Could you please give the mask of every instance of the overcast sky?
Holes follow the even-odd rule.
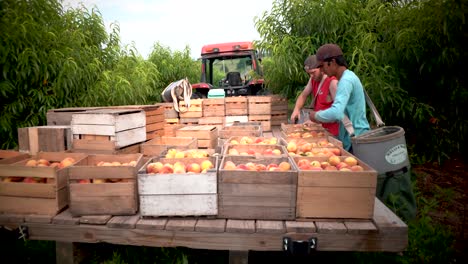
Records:
[[[182,51],[186,46],[190,46],[192,58],[199,58],[202,46],[206,44],[240,41],[249,41],[261,39],[255,28],[254,17],[261,17],[264,11],[271,12],[273,0],[64,0],[64,7],[70,6],[77,7],[82,2],[90,11],[94,6],[100,11],[108,33],[110,29],[110,24],[117,22],[120,26],[120,37],[123,45],[134,43],[139,53],[146,59],[152,50],[153,44],[157,42],[164,46],[170,47],[172,51]]]

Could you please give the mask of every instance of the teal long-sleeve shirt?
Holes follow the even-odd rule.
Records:
[[[353,125],[355,135],[357,136],[371,129],[370,128],[366,115],[366,104],[363,87],[360,80],[355,73],[347,69],[343,73],[338,82],[337,91],[334,101],[331,107],[325,110],[319,111],[316,113],[315,118],[319,121],[325,123],[340,121],[340,131],[338,139],[342,141],[345,149],[349,150],[351,146],[351,141],[349,135],[341,121],[346,113]]]

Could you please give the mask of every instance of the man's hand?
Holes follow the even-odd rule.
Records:
[[[295,123],[295,120],[300,120],[300,111],[296,110],[294,110],[293,113],[292,113],[290,118],[291,122]]]

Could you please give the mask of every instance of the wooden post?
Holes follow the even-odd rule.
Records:
[[[64,264],[68,264],[81,263],[86,256],[86,249],[82,247],[86,245],[85,244],[73,242],[68,242],[56,241],[56,263]]]
[[[230,250],[229,253],[229,264],[248,264],[248,251],[238,251]]]

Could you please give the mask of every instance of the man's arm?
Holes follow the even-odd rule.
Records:
[[[290,120],[300,119],[300,112],[304,105],[307,99],[307,98],[311,93],[312,91],[311,80],[309,77],[309,80],[303,91],[301,93],[296,100],[296,103],[293,111],[291,115]]]

